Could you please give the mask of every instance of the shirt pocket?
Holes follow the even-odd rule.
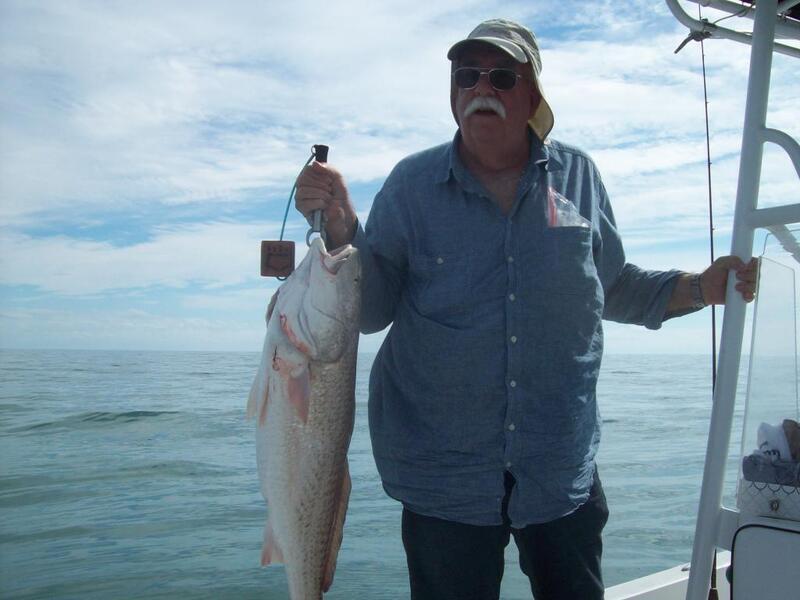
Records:
[[[564,226],[544,229],[542,237],[541,255],[544,262],[542,271],[541,284],[550,290],[571,293],[586,293],[597,285],[597,274],[594,262],[592,247],[592,229],[584,226]]]
[[[591,223],[581,215],[578,209],[571,201],[550,186],[547,193],[546,212],[546,220],[548,227],[578,227],[591,228]]]
[[[412,288],[412,299],[419,313],[426,317],[433,318],[462,313],[466,311],[471,278],[469,257],[462,251],[445,251],[428,254],[417,254],[412,261],[412,271],[415,283]]]

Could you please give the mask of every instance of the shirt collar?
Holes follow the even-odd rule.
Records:
[[[462,184],[473,179],[460,157],[457,150],[461,138],[460,130],[457,130],[449,147],[446,156],[446,160],[442,161],[435,179],[436,183],[445,183],[453,177]],[[527,171],[531,172],[531,165],[544,164],[545,170],[550,171],[560,170],[563,166],[553,151],[549,141],[542,143],[536,135],[530,134],[530,156]]]

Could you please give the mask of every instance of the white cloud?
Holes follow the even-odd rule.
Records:
[[[0,311],[0,347],[107,349],[132,348],[146,350],[201,350],[213,348],[220,351],[239,350],[260,351],[264,336],[263,319],[254,314],[247,317],[208,318],[164,315],[155,310],[149,311],[139,309],[70,311],[53,309],[12,309]]]
[[[33,212],[91,204],[104,206],[129,200],[173,203],[235,200],[254,188],[281,190],[292,180],[311,143],[322,141],[332,144],[334,157],[353,182],[383,177],[400,156],[448,138],[454,128],[447,99],[446,48],[468,30],[474,17],[458,3],[378,4],[300,2],[289,5],[238,3],[223,11],[212,2],[185,4],[82,2],[69,5],[9,3],[3,41],[5,79],[12,81],[2,99],[10,108],[2,124],[5,143],[0,148],[0,209],[5,219],[20,219]],[[663,19],[666,8],[638,2],[621,14],[611,3],[596,3],[588,12],[595,19],[592,39],[542,37],[545,62],[544,83],[556,112],[557,134],[592,151],[653,137],[647,132],[666,132],[679,142],[700,129],[700,90],[694,44],[676,56],[671,53],[684,32],[670,20],[671,32],[653,36],[635,35],[650,19]],[[733,46],[710,56],[712,101],[720,110],[718,122],[740,121],[741,89],[734,77],[745,73],[746,50]],[[543,4],[532,19],[576,19],[560,6]],[[494,6],[474,2],[477,13],[494,11]],[[527,10],[525,6],[506,5],[503,12]],[[654,161],[649,168],[670,167]]]
[[[199,314],[257,310],[258,241],[275,236],[289,188],[313,143],[329,143],[332,161],[361,191],[384,177],[400,157],[450,138],[455,128],[449,108],[446,50],[479,20],[501,14],[532,24],[543,48],[545,90],[556,114],[555,136],[588,150],[600,167],[631,256],[660,263],[670,258],[665,248],[697,244],[705,233],[705,150],[699,45],[693,42],[677,55],[672,52],[687,33],[658,1],[636,0],[621,8],[611,0],[582,3],[580,12],[560,2],[384,2],[378,3],[301,1],[289,3],[218,2],[26,2],[9,0],[0,7],[0,214],[0,282],[8,286],[32,286],[38,295],[100,297],[113,291],[150,299],[156,307],[162,290],[182,290],[182,308]],[[737,173],[749,49],[732,42],[705,42],[719,233],[729,230]],[[769,123],[797,136],[794,65],[788,57],[775,56]],[[787,158],[770,154],[765,162],[762,203],[797,196],[797,179]],[[145,213],[163,218],[156,228],[137,230],[139,242],[122,244],[103,223]],[[66,232],[93,222],[94,240],[80,239]],[[292,239],[301,239],[306,226],[291,212]],[[673,251],[674,265],[690,269],[697,260]],[[365,221],[370,199],[358,197],[359,216]],[[72,225],[59,234],[52,231],[57,223]],[[187,224],[187,211],[195,211],[195,222]],[[256,223],[249,214],[264,208]]]
[[[255,290],[229,303],[217,296],[218,304],[212,296],[206,302],[198,295],[186,303],[196,308],[211,307],[215,310],[236,307],[225,316],[209,316],[201,317],[161,313],[157,306],[150,309],[92,309],[81,311],[21,308],[0,310],[0,348],[49,348],[174,350],[261,351],[265,333],[264,311],[266,304]],[[385,334],[384,332],[361,337],[359,348],[362,352],[376,352]]]
[[[0,281],[8,285],[30,285],[56,294],[75,295],[96,294],[118,290],[154,287],[181,288],[193,283],[214,287],[242,284],[258,279],[260,267],[260,240],[277,238],[278,227],[273,223],[241,224],[218,222],[194,225],[163,227],[156,230],[151,240],[126,246],[115,246],[108,242],[78,240],[64,236],[38,238],[14,233],[0,236]]]
[[[176,202],[220,199],[255,187],[282,188],[292,179],[312,142],[327,141],[350,152],[340,154],[343,166],[353,166],[354,178],[369,179],[384,175],[390,163],[413,148],[417,131],[451,128],[446,97],[445,36],[430,36],[430,20],[451,9],[447,4],[406,8],[401,13],[408,36],[386,36],[395,26],[397,6],[382,3],[369,8],[359,4],[297,3],[290,5],[240,3],[223,11],[215,3],[136,3],[83,3],[68,6],[10,4],[2,43],[4,79],[12,82],[3,95],[6,106],[0,166],[2,213],[8,219],[51,208],[61,209],[86,203],[105,205],[114,198]],[[412,47],[418,60],[397,61]],[[429,68],[435,56],[441,69]]]

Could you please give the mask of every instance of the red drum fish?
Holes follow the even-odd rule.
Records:
[[[351,487],[347,455],[354,422],[356,361],[360,304],[360,264],[357,250],[348,245],[328,254],[322,239],[315,239],[303,260],[273,296],[267,312],[267,330],[260,367],[252,386],[247,407],[248,416],[256,418],[256,451],[261,490],[268,507],[261,564],[284,563],[292,600],[319,600],[332,584]]]

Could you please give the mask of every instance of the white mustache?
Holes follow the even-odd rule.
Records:
[[[468,117],[478,110],[490,110],[494,112],[504,120],[506,117],[506,112],[504,107],[500,101],[496,98],[491,96],[476,96],[470,101],[465,110],[465,117]]]

